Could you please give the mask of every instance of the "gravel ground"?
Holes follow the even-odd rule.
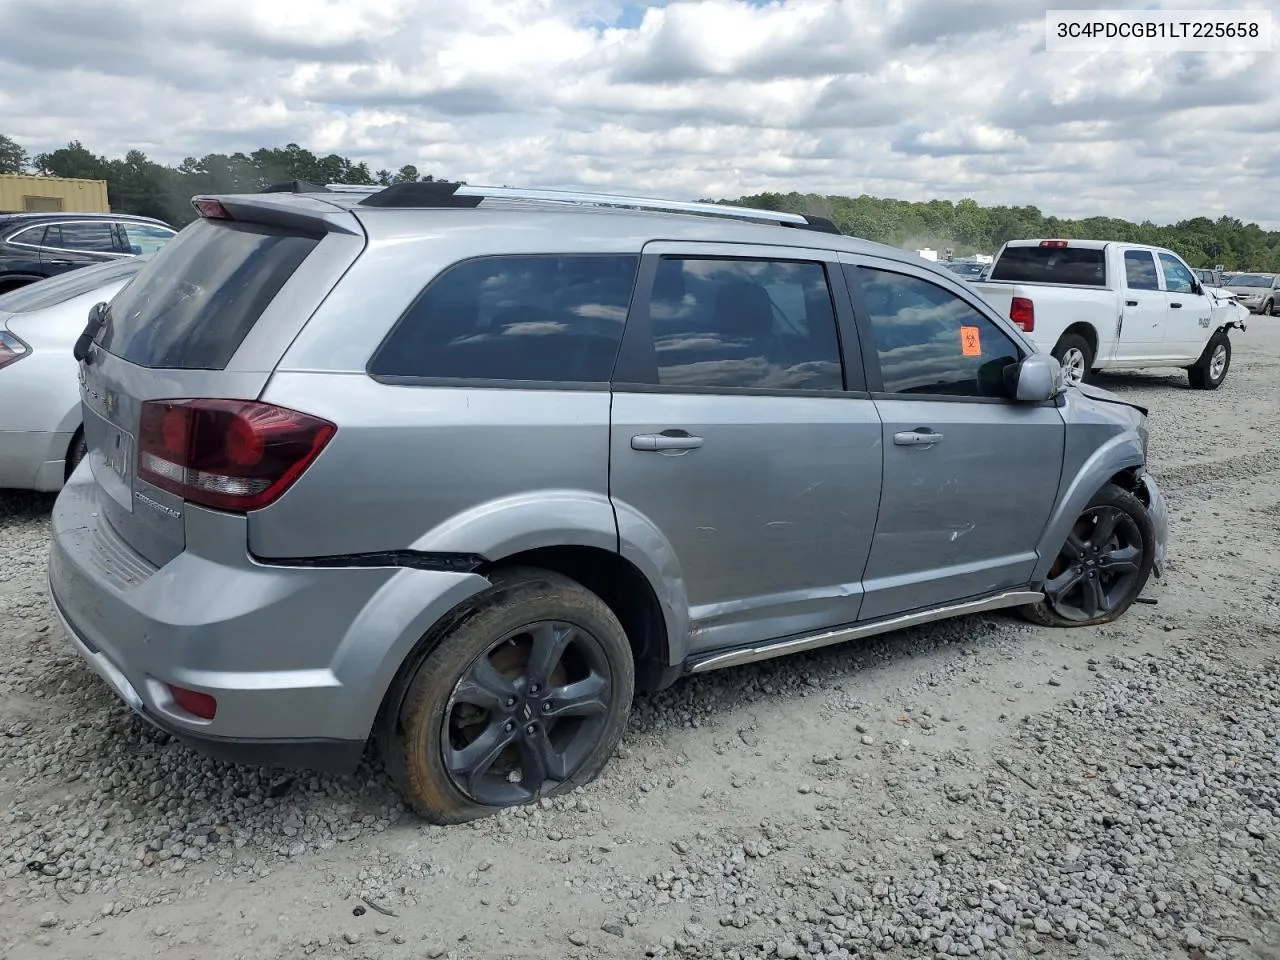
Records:
[[[1280,957],[1280,434],[1274,430],[1280,374],[1280,320],[1255,318],[1218,393],[1190,392],[1183,373],[1107,376],[1102,385],[1152,406],[1152,466],[1171,505],[1173,538],[1168,572],[1117,625],[1064,632],[1033,627],[1005,614],[978,617],[683,681],[660,696],[640,700],[624,746],[601,779],[569,797],[459,828],[426,827],[404,811],[375,762],[348,779],[279,775],[207,761],[144,727],[71,654],[47,608],[43,585],[50,497],[0,493],[0,958],[244,958],[767,957]]]

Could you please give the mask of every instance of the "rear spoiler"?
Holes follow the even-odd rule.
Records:
[[[364,232],[356,218],[343,207],[318,197],[308,196],[313,190],[292,188],[286,184],[278,184],[257,194],[199,195],[192,197],[191,204],[202,219],[252,223],[275,226],[310,234],[340,233],[363,237]],[[322,193],[337,193],[320,187]],[[307,182],[294,180],[295,185]],[[287,198],[277,194],[291,194]]]

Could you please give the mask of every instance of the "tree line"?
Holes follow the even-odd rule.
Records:
[[[1007,240],[1041,237],[1101,239],[1159,245],[1176,251],[1194,266],[1280,273],[1280,231],[1267,231],[1236,218],[1200,216],[1166,225],[1107,217],[1068,219],[1045,215],[1035,206],[982,206],[971,199],[915,202],[868,196],[828,196],[795,192],[765,193],[715,202],[829,217],[844,233],[906,249],[952,249],[957,256],[994,252]],[[289,180],[368,185],[439,179],[412,166],[378,170],[333,153],[322,157],[296,144],[229,154],[213,153],[172,166],[153,162],[136,149],[119,159],[97,155],[76,140],[57,150],[31,156],[13,139],[0,135],[0,173],[21,173],[106,180],[112,210],[158,218],[179,227],[194,218],[189,198],[202,193],[256,192],[272,184]]]

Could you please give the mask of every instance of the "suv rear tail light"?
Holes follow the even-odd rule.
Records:
[[[1035,323],[1034,318],[1034,305],[1032,300],[1022,297],[1014,297],[1011,301],[1009,317],[1012,322],[1025,332],[1033,332]]]
[[[254,401],[215,399],[145,401],[141,411],[138,446],[138,477],[194,503],[218,509],[241,512],[264,508],[279,498],[319,454],[337,430],[333,423],[292,410]]]
[[[0,330],[0,370],[14,363],[27,355],[30,351],[26,344],[15,336],[7,332]]]
[[[1064,240],[1042,240],[1038,246],[1043,247],[1066,248],[1068,245],[1068,241]]]

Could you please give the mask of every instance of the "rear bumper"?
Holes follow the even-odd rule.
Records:
[[[167,720],[151,710],[123,672],[101,651],[91,647],[70,622],[54,596],[51,602],[71,643],[92,668],[137,715],[156,728],[203,754],[231,763],[267,767],[302,768],[339,774],[349,773],[356,768],[364,752],[367,740],[305,739],[278,739],[272,740],[206,736]]]
[[[99,490],[87,463],[70,478],[53,508],[48,580],[54,607],[77,651],[134,711],[154,725],[202,751],[237,763],[347,771],[359,761],[385,690],[414,643],[439,615],[486,581],[473,575],[390,568],[326,569],[266,566],[247,555],[247,519],[188,507],[188,548],[160,568],[150,565],[116,534],[97,505]],[[169,684],[214,696],[218,706],[212,721],[195,716],[175,703]]]
[[[53,492],[61,488],[65,473],[65,459],[73,434],[35,431],[0,431],[0,489],[7,488]]]

